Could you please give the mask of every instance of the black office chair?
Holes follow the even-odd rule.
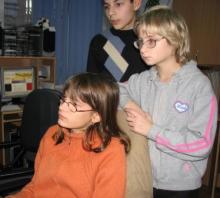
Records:
[[[10,142],[5,144],[3,143],[0,144],[0,148],[3,148],[13,146],[19,143],[22,147],[22,149],[12,162],[7,169],[0,170],[0,195],[4,196],[11,192],[18,190],[31,180],[32,176],[34,172],[34,161],[35,157],[39,144],[40,140],[44,133],[48,128],[50,126],[57,123],[58,115],[58,111],[61,94],[58,90],[44,89],[36,89],[29,94],[26,99],[23,111],[22,121],[20,129],[20,138],[19,142]],[[25,162],[23,167],[17,168],[12,166],[20,159]]]

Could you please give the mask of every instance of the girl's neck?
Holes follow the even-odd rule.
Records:
[[[169,82],[172,78],[173,75],[181,68],[181,64],[180,64],[176,62],[169,62],[159,65],[156,66],[158,71],[159,77],[161,82]]]
[[[85,131],[83,130],[72,129],[71,128],[70,133],[85,133]]]

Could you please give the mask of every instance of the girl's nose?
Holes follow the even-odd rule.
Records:
[[[144,54],[146,50],[145,48],[147,48],[143,46],[145,45],[142,45],[139,50],[141,55],[145,55]]]

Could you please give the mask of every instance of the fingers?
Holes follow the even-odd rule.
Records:
[[[135,117],[136,117],[144,112],[141,110],[142,111],[130,108],[126,108],[124,109],[128,116],[129,115]]]
[[[132,131],[136,133],[143,134],[141,135],[146,135],[149,130],[150,127],[151,129],[152,124],[153,124],[151,116],[150,117],[149,113],[145,112],[142,110],[141,111],[134,109],[130,108],[126,108],[124,109],[125,111],[127,116],[126,119],[131,130]]]

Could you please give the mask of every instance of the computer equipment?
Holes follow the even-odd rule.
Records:
[[[55,56],[55,33],[56,35],[55,29],[51,28],[49,29],[47,29],[43,30],[43,54],[41,55],[46,56]]]
[[[3,49],[2,54],[5,56],[16,56],[17,42],[16,43],[17,37],[17,35],[16,28],[6,28],[8,29],[4,29],[3,34]]]
[[[14,101],[15,105],[17,100],[18,101],[26,96],[35,89],[35,72],[34,67],[30,66],[31,67],[21,67],[23,66],[15,67],[6,67],[2,66],[0,70],[0,87],[1,99],[2,103],[5,99],[7,101],[8,99]]]
[[[0,57],[2,55],[3,45],[3,30],[1,26],[1,21],[0,24]]]
[[[19,111],[20,110],[21,112],[22,109],[19,105],[15,104],[9,104],[11,103],[4,105],[1,107],[1,112],[5,112],[8,111],[6,112],[11,111]]]
[[[42,28],[33,26],[29,26],[31,27],[26,27],[26,29],[28,33],[28,54],[26,55],[31,56],[42,56],[43,50],[43,32]]]
[[[20,26],[18,27],[12,27],[8,28],[0,29],[0,55],[7,56],[47,56],[52,57],[50,56],[55,56],[55,28],[53,27],[49,27],[46,29],[40,26]]]

